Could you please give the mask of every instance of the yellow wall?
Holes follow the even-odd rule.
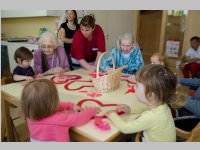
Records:
[[[56,29],[55,26],[55,22],[60,20],[60,17],[51,17],[47,16],[49,17],[38,17],[20,18],[11,18],[1,19],[1,31],[4,35],[5,38],[12,37],[19,37],[34,36],[38,37],[39,35],[39,30],[41,27],[45,27],[49,29],[50,31],[55,33]]]
[[[192,36],[200,36],[200,10],[191,10],[193,11],[189,11],[188,16],[186,23],[186,28],[183,47],[182,52],[183,55],[190,46],[190,42],[189,41]]]

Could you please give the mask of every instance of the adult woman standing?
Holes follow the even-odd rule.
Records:
[[[72,42],[73,41],[73,37],[75,33],[80,27],[78,23],[77,12],[74,10],[67,10],[66,13],[66,22],[62,23],[59,30],[59,35],[61,40],[64,44],[65,51],[67,56],[70,67],[70,70],[74,70],[73,69],[72,65],[73,66],[70,54]]]
[[[95,24],[95,19],[93,15],[87,15],[83,17],[80,23],[80,30],[79,30],[75,33],[72,45],[71,54],[75,59],[77,59],[81,66],[85,68],[87,70],[91,72],[93,72],[97,69],[96,68],[97,61],[102,52],[106,51],[105,50],[105,40],[104,33],[102,29],[99,25]]]

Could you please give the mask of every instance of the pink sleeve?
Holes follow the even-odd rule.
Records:
[[[99,26],[98,25],[97,38],[97,44],[96,42],[99,51],[101,52],[105,52],[105,48],[106,50],[105,45],[105,38],[104,33],[101,27]]]
[[[69,110],[73,110],[74,104],[75,103],[69,102],[60,102],[58,107],[58,111]]]
[[[94,108],[90,107],[80,112],[76,112],[68,114],[64,114],[64,112],[60,117],[56,119],[56,121],[58,124],[65,125],[70,127],[83,125],[84,124],[88,122],[91,118],[95,116],[96,112],[96,110]]]

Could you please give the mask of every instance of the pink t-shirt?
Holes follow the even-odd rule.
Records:
[[[79,126],[84,124],[90,120],[96,113],[96,111],[95,109],[91,107],[84,110],[80,112],[66,113],[62,112],[65,110],[72,110],[73,108],[73,103],[67,103],[63,102],[59,104],[58,111],[54,114],[45,118],[36,121],[29,119],[28,120],[28,126],[31,140],[32,139],[33,139],[41,141],[50,141],[69,142],[70,140],[69,135],[69,131],[70,127]]]

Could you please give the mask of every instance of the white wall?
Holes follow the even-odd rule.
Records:
[[[96,22],[98,24],[103,28],[106,40],[106,48],[109,49],[116,45],[117,40],[119,35],[127,32],[130,33],[132,33],[136,38],[136,28],[137,22],[136,24],[137,11],[133,10],[91,10],[86,12],[88,13],[86,14],[93,13],[95,14]]]

